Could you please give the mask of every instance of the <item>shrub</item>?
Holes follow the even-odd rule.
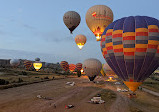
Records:
[[[23,71],[22,70],[22,75],[27,75],[27,72]]]
[[[9,81],[3,80],[5,79],[0,79],[0,85],[4,85],[9,84]]]
[[[47,75],[46,77],[43,78],[45,79],[49,79]]]
[[[18,78],[18,83],[20,83],[24,81],[20,78]]]
[[[38,78],[40,77],[36,77],[34,78]]]

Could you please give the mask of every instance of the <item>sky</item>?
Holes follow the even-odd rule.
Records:
[[[25,58],[33,60],[37,57],[41,57],[41,61],[51,62],[55,63],[64,60],[68,61],[70,63],[75,63],[82,62],[86,59],[91,58],[95,58],[99,59],[102,63],[106,63],[102,55],[100,46],[100,42],[96,42],[95,36],[93,34],[86,25],[85,18],[86,13],[89,8],[95,5],[105,5],[111,8],[113,12],[114,16],[114,20],[120,19],[120,18],[128,16],[133,16],[140,15],[153,17],[159,20],[159,16],[158,12],[159,10],[158,3],[159,5],[159,0],[0,0],[0,49],[7,50],[4,52],[0,52],[0,58]],[[72,36],[69,31],[63,22],[63,14],[68,11],[75,11],[79,13],[81,17],[81,23],[74,31]],[[79,34],[85,34],[87,38],[87,42],[81,51],[79,50],[74,40],[75,36]],[[8,52],[10,55],[6,53],[8,50],[13,50],[13,52]]]

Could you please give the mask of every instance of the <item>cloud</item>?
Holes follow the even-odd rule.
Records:
[[[30,25],[24,24],[22,24],[23,27],[29,29],[36,29],[36,28]]]

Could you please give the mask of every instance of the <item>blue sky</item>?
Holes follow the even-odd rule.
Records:
[[[127,16],[131,16],[142,15],[154,17],[159,19],[159,15],[158,13],[159,9],[158,4],[159,4],[159,0],[0,0],[0,49],[18,50],[23,51],[31,52],[26,58],[30,59],[34,59],[35,55],[32,55],[33,52],[37,53],[36,57],[40,57],[42,61],[52,62],[56,63],[62,60],[66,60],[70,63],[74,63],[81,62],[88,58],[95,58],[99,59],[103,64],[105,61],[102,55],[100,48],[100,43],[96,42],[95,37],[89,29],[86,24],[85,19],[85,14],[89,8],[95,5],[106,5],[111,8],[114,14],[114,20]],[[63,17],[64,13],[71,10],[75,11],[80,14],[81,18],[81,22],[79,26],[75,30],[72,36],[66,27],[63,22]],[[79,50],[74,41],[74,37],[78,34],[82,34],[86,35],[87,39],[87,43],[85,45],[82,50]],[[10,55],[10,56],[6,58],[23,58],[25,57],[19,57],[19,53],[15,54],[14,56]],[[40,56],[39,53],[41,53],[46,56]],[[6,57],[1,57],[1,53],[0,58],[4,58]]]

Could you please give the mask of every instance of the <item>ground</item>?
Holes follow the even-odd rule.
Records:
[[[127,97],[128,92],[122,93],[120,93],[116,91],[116,87],[113,83],[109,83],[101,82],[97,84],[92,82],[89,82],[88,79],[84,78],[67,78],[65,79],[55,80],[27,85],[3,90],[0,90],[0,112],[107,112],[159,112],[159,98],[139,90],[137,92],[137,98],[133,98],[131,99]],[[87,102],[92,98],[92,97],[97,95],[99,92],[102,96],[102,99],[104,99],[106,103],[104,104],[91,104]],[[75,107],[70,109],[66,109],[65,106],[69,104],[71,104],[75,106]],[[71,86],[64,84],[67,82],[75,82],[75,86]],[[41,99],[37,98],[37,94],[38,95],[44,96],[48,98],[48,100],[44,99]],[[56,107],[55,109],[54,105],[55,103]]]

